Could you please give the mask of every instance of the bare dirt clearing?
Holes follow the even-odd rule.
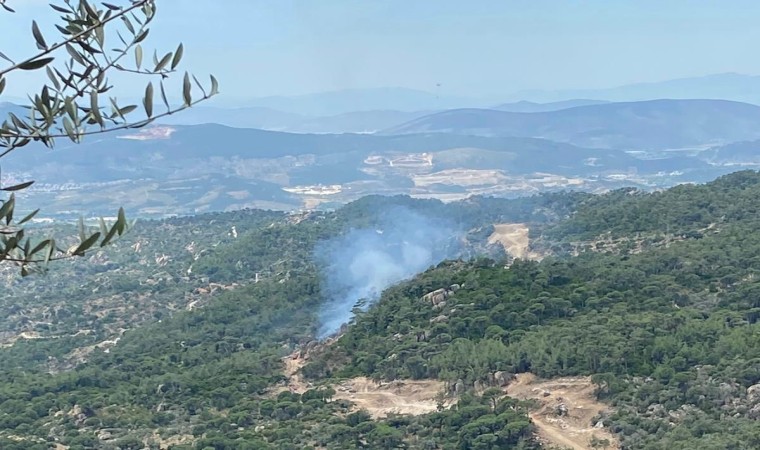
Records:
[[[529,229],[527,225],[520,223],[506,223],[504,224],[494,224],[494,231],[488,239],[488,244],[493,244],[497,243],[501,244],[509,255],[515,258],[539,260],[542,257],[537,253],[529,251]]]
[[[420,188],[438,184],[446,185],[467,186],[474,186],[495,185],[507,182],[507,177],[499,170],[454,169],[449,169],[438,172],[421,175],[416,175],[411,178],[416,188]]]
[[[595,426],[594,419],[601,413],[608,410],[607,406],[595,400],[594,392],[595,388],[589,377],[569,377],[550,380],[538,380],[533,374],[520,374],[507,388],[507,394],[512,397],[524,400],[532,399],[538,402],[539,408],[530,413],[530,418],[537,428],[539,439],[546,444],[578,450],[606,449],[611,450],[620,448],[617,438],[605,428]],[[592,446],[592,440],[598,442],[597,446]],[[608,442],[605,448],[604,441]]]
[[[336,391],[334,398],[348,400],[354,403],[358,409],[364,409],[374,418],[380,418],[392,414],[417,415],[432,413],[437,410],[438,398],[444,389],[444,383],[436,380],[409,380],[377,383],[365,377],[360,377],[347,380],[334,387]],[[443,404],[448,407],[452,402],[448,402]]]
[[[364,409],[374,418],[381,418],[393,414],[420,415],[435,412],[444,391],[444,383],[436,380],[398,380],[391,382],[383,382],[377,383],[366,377],[358,377],[343,381],[331,387],[336,391],[333,399],[348,400],[355,404],[357,410]],[[307,362],[306,358],[297,357],[298,352],[282,359],[285,366],[284,374],[288,378],[287,385],[273,390],[274,394],[287,390],[297,393],[303,393],[316,387],[310,383],[304,381],[299,372],[300,368]],[[450,398],[442,404],[447,407],[454,403]]]
[[[594,420],[609,408],[595,399],[595,387],[589,377],[568,377],[549,380],[539,380],[532,374],[517,374],[514,381],[507,386],[506,395],[523,400],[534,400],[540,406],[529,414],[538,431],[538,439],[544,444],[576,450],[616,450],[620,447],[615,435]],[[377,382],[365,377],[356,377],[331,386],[337,392],[332,398],[352,401],[357,409],[365,409],[375,420],[393,414],[420,415],[435,412],[442,401],[445,408],[452,406],[457,400],[443,397],[444,383],[436,380],[398,380],[391,382]],[[286,390],[299,393],[318,387],[303,380],[299,372],[308,360],[297,352],[283,359],[288,384],[275,389],[270,393],[275,395]]]

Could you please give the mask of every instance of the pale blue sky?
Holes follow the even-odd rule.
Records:
[[[760,1],[571,0],[315,0],[307,1],[285,0],[158,0],[158,15],[147,45],[170,50],[181,40],[186,46],[184,67],[201,76],[213,71],[221,82],[225,96],[248,97],[295,94],[350,88],[398,86],[434,91],[440,82],[440,94],[472,96],[503,95],[525,89],[603,88],[630,83],[727,72],[760,74]],[[31,40],[30,23],[33,16],[52,16],[53,12],[41,0],[8,0],[18,11],[17,15],[0,14],[0,50],[18,55],[20,38]],[[15,78],[8,92],[14,96],[30,86]]]

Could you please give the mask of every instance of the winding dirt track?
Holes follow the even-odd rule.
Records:
[[[609,408],[596,400],[594,393],[595,388],[589,377],[569,377],[550,380],[539,380],[532,374],[523,373],[518,375],[515,381],[507,387],[507,394],[512,397],[525,400],[530,399],[539,402],[539,408],[529,414],[538,431],[538,437],[542,442],[562,448],[569,448],[575,450],[588,450],[597,449],[618,450],[620,446],[615,436],[605,428],[595,428],[594,418]],[[595,448],[590,444],[594,438],[598,441],[608,441],[608,446],[599,445]],[[563,404],[568,412],[564,415],[557,415],[559,406]]]

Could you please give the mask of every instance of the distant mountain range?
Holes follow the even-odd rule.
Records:
[[[191,109],[179,115],[171,116],[162,119],[160,123],[170,125],[180,125],[217,124],[240,128],[250,128],[297,133],[370,133],[398,125],[414,119],[431,113],[431,111],[408,112],[393,110],[376,110],[348,112],[331,116],[308,116],[285,112],[265,107],[256,107],[236,108],[232,109],[200,106]]]
[[[46,182],[103,182],[132,177],[136,172],[143,176],[176,178],[199,172],[227,174],[235,170],[234,161],[313,157],[310,170],[324,174],[322,183],[340,182],[327,167],[348,171],[372,155],[400,155],[458,150],[483,152],[480,160],[474,162],[477,168],[505,169],[518,173],[541,171],[566,174],[597,172],[603,167],[609,170],[626,169],[639,160],[622,152],[584,148],[548,140],[518,137],[494,137],[440,134],[414,134],[391,136],[364,134],[299,134],[229,127],[212,124],[203,125],[149,128],[140,132],[124,132],[99,139],[86,140],[81,144],[61,143],[54,151],[31,146],[8,156],[8,167],[34,167],[36,173],[44,173]],[[501,165],[496,161],[482,160],[485,154],[506,153],[508,162]],[[467,158],[459,158],[460,168],[473,168]],[[595,165],[587,165],[588,158],[595,158]],[[188,165],[199,165],[190,171]]]
[[[549,102],[521,101],[482,108],[449,108],[467,103],[460,99],[440,99],[420,91],[380,90],[320,94],[293,98],[270,98],[256,106],[233,109],[202,105],[143,129],[87,137],[80,146],[61,139],[52,151],[32,145],[3,158],[3,182],[38,181],[31,189],[19,193],[19,200],[64,215],[107,214],[123,205],[138,216],[158,216],[240,208],[288,209],[330,207],[370,194],[403,194],[454,201],[472,195],[520,196],[548,190],[577,189],[596,191],[625,186],[660,188],[683,182],[705,181],[743,165],[760,163],[760,106],[727,100],[664,99],[635,102],[611,102],[591,96]],[[0,113],[25,113],[18,105],[2,103]]]
[[[599,102],[629,102],[662,99],[718,99],[760,104],[760,76],[731,73],[723,73],[704,76],[683,78],[661,81],[637,83],[608,88],[549,90],[525,90],[512,93],[495,94],[488,97],[472,98],[401,88],[354,89],[293,96],[275,96],[240,100],[238,106],[268,108],[284,112],[308,116],[331,116],[358,111],[389,110],[409,112],[469,108],[496,109],[515,112],[543,112],[575,106],[585,106]],[[537,106],[522,102],[546,104],[559,103],[555,105]]]
[[[352,89],[293,96],[276,96],[256,98],[245,101],[246,106],[264,107],[286,112],[310,116],[331,116],[359,111],[386,110],[406,111],[407,112],[423,110],[439,110],[469,106],[486,106],[482,101],[460,97],[444,96],[429,92],[406,88],[389,87],[369,89]]]
[[[528,100],[535,102],[555,102],[580,98],[600,99],[609,101],[620,102],[650,100],[667,98],[672,99],[684,99],[705,98],[729,100],[760,104],[760,76],[731,73],[723,73],[697,77],[691,77],[655,82],[636,83],[612,88],[600,89],[540,90],[526,90],[517,92],[507,96],[505,100],[512,101]]]
[[[419,118],[405,124],[385,130],[382,134],[391,135],[425,133],[439,133],[490,136],[509,136],[532,137],[564,142],[586,147],[629,149],[660,149],[723,144],[734,141],[760,139],[760,107],[744,103],[721,100],[655,100],[653,101],[610,103],[574,107],[555,111],[523,113],[478,109],[451,110]]]
[[[680,180],[706,180],[726,171],[690,156],[641,159],[617,149],[593,149],[542,139],[519,137],[495,137],[437,133],[391,135],[351,134],[298,134],[209,125],[159,126],[86,140],[80,145],[61,142],[54,151],[30,146],[5,158],[2,174],[23,181],[34,178],[37,183],[21,197],[35,197],[32,203],[49,211],[70,214],[106,214],[123,205],[139,217],[245,208],[290,209],[350,201],[368,194],[407,194],[436,198],[463,198],[471,194],[522,195],[543,191],[569,188],[595,190],[628,185],[669,185]]]
[[[538,103],[524,100],[512,103],[507,103],[496,106],[490,109],[509,112],[531,113],[542,112],[556,111],[575,107],[595,105],[609,103],[608,101],[601,100],[579,99],[572,99],[563,101],[544,103]]]

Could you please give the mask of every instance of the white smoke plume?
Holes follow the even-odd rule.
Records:
[[[446,259],[458,257],[460,232],[453,226],[440,219],[427,218],[408,209],[399,207],[387,212],[379,227],[368,229],[355,229],[343,235],[320,244],[316,250],[316,258],[324,270],[324,292],[327,299],[320,313],[320,327],[317,334],[320,339],[335,333],[352,318],[352,310],[361,299],[365,308],[378,299],[382,291],[394,284],[409,278]]]

